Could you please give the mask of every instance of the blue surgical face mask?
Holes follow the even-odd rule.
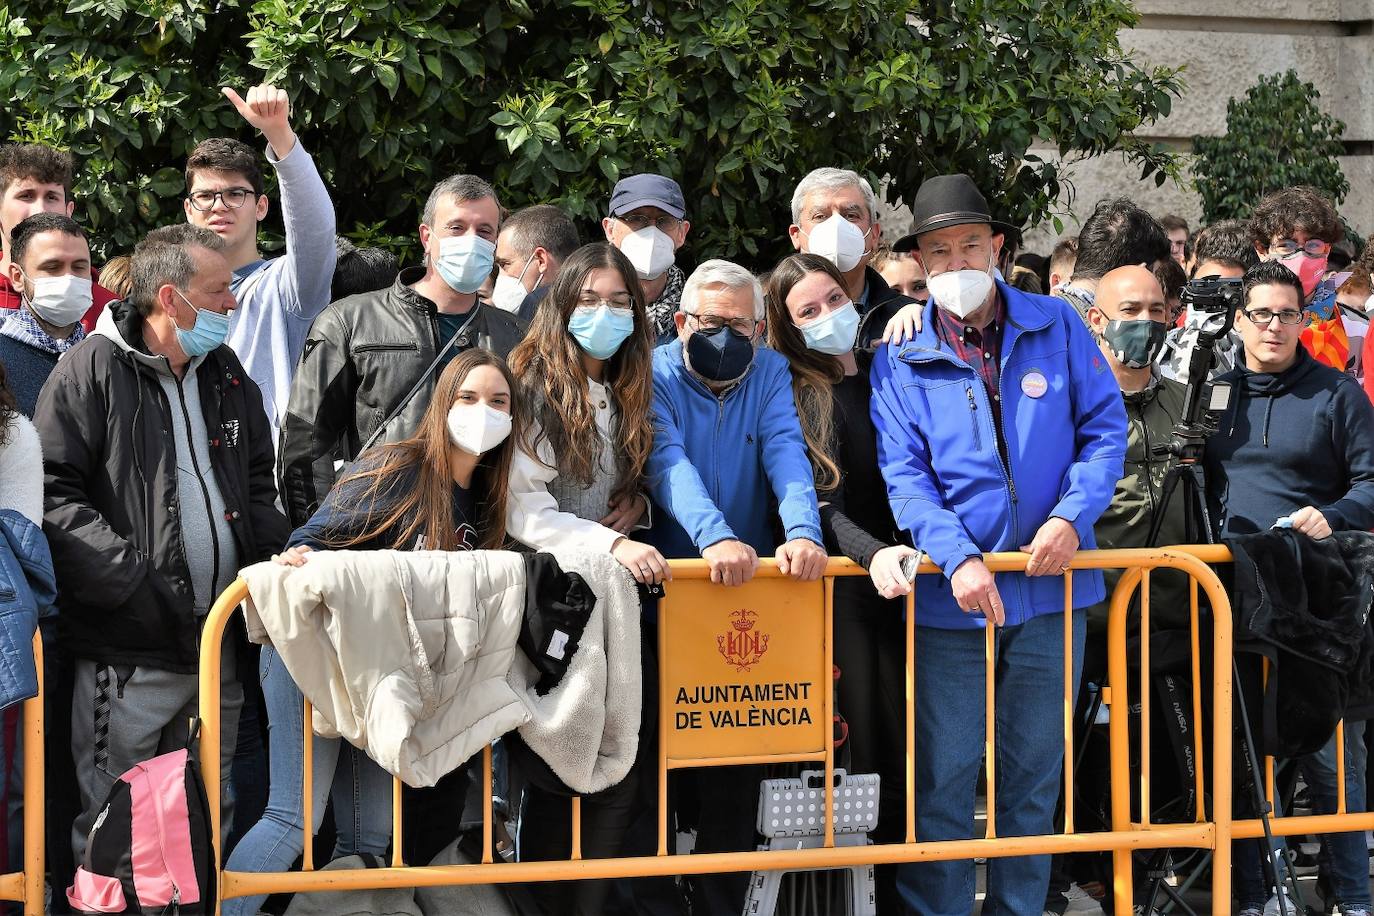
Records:
[[[798,328],[801,333],[808,348],[827,355],[836,356],[852,351],[860,322],[860,317],[852,302],[848,302],[805,325]]]
[[[568,331],[587,354],[597,359],[610,359],[634,330],[634,313],[632,308],[614,308],[604,304],[593,307],[576,306],[568,322]]]
[[[494,262],[495,244],[477,235],[464,235],[441,238],[436,266],[440,274],[447,284],[457,292],[465,294],[476,293],[491,274]]]
[[[225,342],[230,326],[230,315],[196,308],[180,290],[173,289],[195,313],[196,318],[190,331],[174,325],[177,341],[184,353],[192,358],[209,353]]]

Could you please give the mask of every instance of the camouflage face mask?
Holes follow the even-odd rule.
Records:
[[[1126,367],[1138,369],[1150,366],[1158,355],[1165,341],[1167,329],[1166,323],[1150,320],[1113,320],[1107,324],[1103,336],[1113,356]]]

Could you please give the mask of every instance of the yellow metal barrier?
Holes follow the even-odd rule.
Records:
[[[1186,847],[1213,850],[1212,913],[1220,916],[1230,909],[1231,771],[1231,619],[1228,599],[1214,573],[1203,561],[1225,562],[1224,550],[1173,549],[1080,551],[1070,569],[1127,569],[1111,601],[1108,701],[1114,709],[1127,709],[1125,666],[1127,614],[1132,593],[1156,568],[1179,569],[1194,580],[1193,623],[1195,684],[1199,672],[1196,588],[1202,588],[1215,610],[1211,690],[1214,697],[1211,817],[1203,812],[1203,774],[1198,769],[1198,816],[1193,824],[1151,824],[1147,811],[1139,823],[1131,822],[1127,716],[1111,716],[1113,830],[1101,833],[1075,833],[1072,806],[1074,698],[1071,677],[1064,677],[1065,833],[1045,836],[999,837],[996,828],[993,630],[987,629],[987,826],[984,838],[922,843],[915,833],[914,662],[914,608],[921,585],[908,600],[906,619],[906,696],[905,843],[835,848],[833,799],[826,798],[823,849],[667,855],[667,782],[669,770],[691,767],[810,761],[821,763],[833,785],[831,642],[834,577],[867,574],[848,560],[831,560],[821,582],[797,584],[766,561],[750,584],[728,589],[710,584],[707,563],[697,560],[673,561],[673,580],[660,607],[659,847],[655,856],[581,860],[579,802],[573,799],[572,852],[569,861],[495,863],[492,854],[491,804],[484,805],[483,862],[469,865],[405,867],[401,861],[399,780],[396,786],[392,868],[311,872],[311,741],[304,735],[305,871],[280,873],[220,872],[220,899],[269,893],[639,877],[740,871],[830,869],[861,865],[1095,851],[1114,852],[1117,911],[1131,912],[1132,850]],[[202,770],[210,799],[217,861],[220,841],[219,670],[223,632],[247,590],[239,579],[216,601],[204,629],[200,670],[201,748]],[[722,702],[704,710],[683,709],[674,687],[692,684],[713,698],[747,672],[750,683],[778,684],[784,700],[745,707]],[[985,561],[993,572],[1023,571],[1029,557],[1024,553],[986,554]],[[1072,579],[1065,575],[1065,671],[1071,661]],[[490,749],[484,752],[484,789],[491,798]],[[1142,596],[1141,622],[1148,627],[1148,590]],[[1142,777],[1142,794],[1148,803],[1148,762]],[[940,571],[927,561],[918,571],[926,576]],[[736,734],[739,716],[745,717],[746,733]],[[1195,753],[1202,767],[1200,728]]]
[[[26,916],[37,916],[44,912],[45,894],[45,845],[44,696],[43,650],[40,633],[35,632],[32,644],[37,673],[38,695],[22,703],[23,767],[23,790],[24,804],[23,827],[23,871],[0,875],[0,900],[23,902]]]

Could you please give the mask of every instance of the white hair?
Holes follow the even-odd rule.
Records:
[[[700,292],[711,287],[723,287],[731,290],[750,289],[753,297],[755,320],[763,320],[765,314],[763,290],[757,278],[742,266],[726,260],[713,259],[701,263],[686,280],[680,297],[679,310],[688,314],[696,314]]]
[[[809,172],[796,186],[791,203],[792,224],[799,224],[802,209],[808,196],[816,191],[832,191],[847,187],[858,187],[864,196],[870,220],[876,219],[877,200],[869,182],[855,171],[828,167],[822,167]]]

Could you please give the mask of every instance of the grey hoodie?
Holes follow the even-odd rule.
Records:
[[[177,465],[177,492],[182,541],[194,595],[194,610],[197,616],[205,615],[213,602],[234,580],[240,565],[236,541],[225,517],[226,506],[211,467],[208,433],[197,394],[196,372],[205,357],[192,358],[182,379],[178,379],[166,358],[141,351],[124,339],[109,309],[101,313],[93,334],[106,336],[133,358],[155,370],[162,390],[171,406],[172,429]]]

